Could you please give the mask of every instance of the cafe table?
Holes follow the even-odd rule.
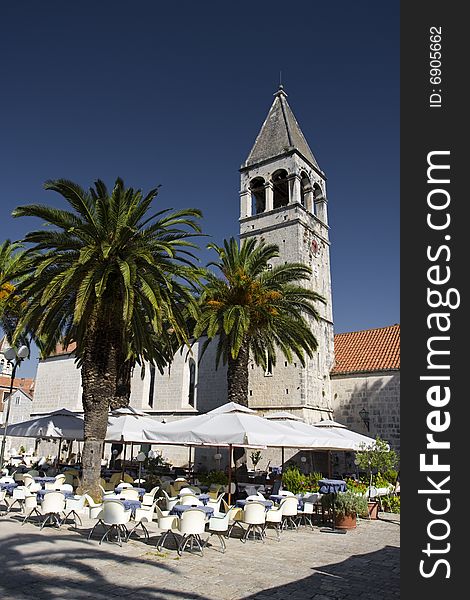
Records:
[[[264,505],[267,511],[268,510],[273,507],[273,501],[271,500],[264,500],[260,498],[259,500],[255,499],[251,500],[243,499],[236,500],[235,504],[237,507],[244,508],[247,503],[254,502],[258,502]]]

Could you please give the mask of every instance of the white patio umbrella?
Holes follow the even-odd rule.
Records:
[[[129,406],[114,410],[109,413],[106,437],[107,442],[125,443],[126,442],[147,443],[143,433],[146,429],[160,423],[154,420],[144,413],[138,411]]]
[[[318,449],[329,451],[335,450],[344,451],[353,450],[353,442],[336,434],[336,430],[316,427],[306,423],[300,418],[295,416],[290,413],[284,412],[273,413],[265,417],[269,420],[284,424],[293,430],[301,434],[312,435],[323,440],[324,447]],[[282,449],[282,466],[284,463],[284,449]],[[328,465],[330,460],[328,457]]]
[[[228,403],[207,413],[164,424],[156,424],[144,432],[148,443],[197,445],[229,446],[229,502],[230,500],[231,468],[232,447],[264,448],[269,447],[293,447],[315,449],[325,449],[329,448],[327,441],[328,437],[323,434],[316,436],[312,433],[306,434],[295,431],[283,424],[271,421],[257,415],[253,410],[234,403]],[[347,442],[335,439],[333,448],[340,449],[347,447]]]
[[[325,428],[332,431],[338,436],[348,441],[351,445],[350,450],[356,451],[375,444],[375,439],[364,435],[349,429],[344,425],[338,422],[331,420],[325,419],[313,424],[316,428]]]
[[[51,413],[23,422],[11,424],[7,426],[7,435],[17,437],[26,437],[50,439],[83,440],[83,416],[77,414],[64,408],[62,408]],[[4,434],[4,428],[1,428],[0,434]]]

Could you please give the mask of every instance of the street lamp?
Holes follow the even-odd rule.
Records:
[[[22,361],[29,356],[29,348],[23,344],[18,350],[13,347],[6,349],[3,354],[8,361],[13,363],[13,368],[11,373],[10,386],[7,408],[5,419],[3,424],[4,430],[0,456],[0,465],[3,469],[7,434],[7,428],[9,421],[10,410],[15,377],[17,369]]]
[[[369,413],[365,408],[364,406],[359,412],[359,415],[364,423],[367,429],[368,432],[369,430],[370,424]]]

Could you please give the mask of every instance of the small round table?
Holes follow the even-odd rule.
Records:
[[[210,498],[210,495],[205,493],[200,493],[202,494],[190,494],[193,495],[205,505],[206,505]],[[181,495],[182,494],[178,494],[178,497],[181,498],[185,496],[185,494]]]
[[[39,477],[33,477],[34,481],[37,483],[43,484],[46,483],[55,482],[57,478],[53,477],[43,477],[37,476]]]

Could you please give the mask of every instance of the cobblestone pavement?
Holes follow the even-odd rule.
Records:
[[[253,540],[243,543],[237,538],[228,539],[226,554],[221,554],[216,536],[201,556],[186,551],[180,559],[169,543],[168,548],[158,552],[155,544],[159,531],[155,523],[149,524],[150,542],[136,537],[119,547],[116,543],[106,542],[99,546],[99,534],[88,542],[87,537],[91,522],[87,520],[75,531],[70,524],[57,528],[47,527],[40,531],[37,525],[30,523],[21,526],[19,516],[11,513],[9,517],[0,517],[0,599],[5,600],[80,600],[84,599],[103,600],[128,597],[134,600],[308,600],[386,600],[399,598],[399,556],[400,516],[381,512],[379,521],[359,520],[357,528],[344,534],[332,533],[326,527],[304,528],[283,532],[279,544],[273,530],[268,530],[268,538],[264,544]]]

